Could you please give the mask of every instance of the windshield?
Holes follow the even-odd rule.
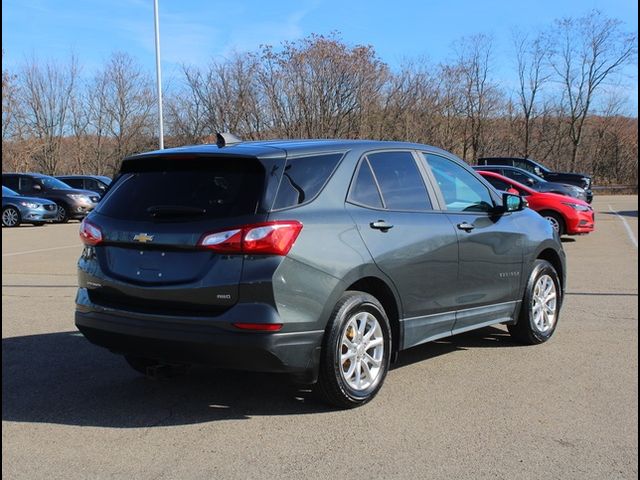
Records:
[[[41,182],[44,184],[47,189],[72,189],[72,187],[65,183],[55,178],[51,177],[40,177]]]
[[[16,192],[4,186],[2,188],[2,192],[3,196],[18,196],[20,195]]]

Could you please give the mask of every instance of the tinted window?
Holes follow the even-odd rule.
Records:
[[[258,161],[250,159],[220,159],[168,160],[160,158],[151,158],[138,162],[134,161],[123,167],[124,172],[99,204],[97,211],[101,214],[121,219],[173,221],[240,216],[256,213],[262,195],[265,175],[264,169]]]
[[[450,160],[440,156],[430,154],[426,154],[427,159],[433,174],[440,188],[448,210],[455,211],[487,211],[493,208],[493,201],[488,190],[477,177],[458,164]]]
[[[350,194],[350,199],[354,202],[360,204],[377,208],[382,208],[383,206],[379,191],[370,168],[369,162],[365,158],[360,164],[356,178]]]
[[[19,191],[25,193],[29,193],[33,191],[33,187],[36,182],[35,182],[33,178],[29,177],[23,177],[25,176],[21,177],[20,176],[20,180]]]
[[[314,198],[320,191],[344,154],[336,152],[335,154],[319,155],[287,159],[286,165],[273,208],[280,209],[301,204]]]
[[[394,210],[428,210],[432,208],[425,185],[413,156],[410,152],[382,152],[366,155],[369,161],[381,190],[385,207]]]
[[[505,172],[506,176],[524,185],[530,185],[529,178],[533,178],[523,173],[513,170],[508,170],[506,171]]]
[[[514,162],[514,166],[523,169],[532,173],[536,173],[535,167],[529,162],[525,160],[515,160]]]
[[[68,185],[74,188],[83,189],[84,187],[83,180],[81,179],[70,179],[66,178],[61,180]]]
[[[3,176],[2,181],[3,185],[4,185],[15,191],[19,191],[19,178],[15,176]]]
[[[506,191],[511,188],[511,184],[508,183],[494,177],[487,176],[485,177],[484,177],[493,187],[500,191]]]
[[[51,189],[67,189],[71,188],[69,185],[53,177],[40,177],[40,181],[44,184],[46,188]]]
[[[489,158],[487,159],[482,159],[478,162],[481,164],[490,165],[512,165],[512,161],[509,159],[493,159]]]

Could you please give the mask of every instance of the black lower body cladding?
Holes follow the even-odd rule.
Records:
[[[117,353],[155,359],[167,363],[203,364],[216,367],[290,374],[293,378],[301,383],[314,383],[317,377],[317,366],[324,331],[283,332],[273,333],[235,331],[231,324],[235,322],[252,322],[257,318],[263,320],[278,314],[273,308],[264,304],[239,305],[214,318],[185,318],[155,317],[147,314],[141,315],[106,309],[82,308],[81,301],[75,315],[75,324],[89,341]]]

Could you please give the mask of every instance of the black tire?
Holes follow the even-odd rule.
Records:
[[[545,211],[540,213],[554,228],[560,236],[564,235],[566,232],[566,227],[565,222],[562,216],[555,212]]]
[[[514,339],[521,343],[529,345],[539,344],[547,341],[552,336],[556,329],[562,304],[562,291],[558,274],[553,266],[545,260],[538,259],[534,263],[534,265],[526,286],[519,316],[517,323],[512,325],[508,325],[509,332]],[[544,276],[549,276],[555,286],[556,301],[555,308],[555,318],[550,328],[544,331],[537,327],[534,317],[534,290],[539,279]]]
[[[21,223],[21,217],[20,213],[18,209],[12,206],[8,206],[2,210],[2,226],[11,228],[18,227]]]
[[[366,403],[375,397],[382,385],[389,368],[392,344],[389,321],[383,307],[376,298],[366,293],[353,291],[347,291],[338,302],[328,323],[323,342],[318,383],[316,389],[323,400],[332,405],[342,408],[352,408]],[[374,380],[368,387],[358,390],[349,385],[345,379],[340,362],[343,335],[346,331],[349,322],[355,315],[366,312],[374,316],[380,327],[383,349],[383,353],[377,375]]]
[[[57,216],[55,220],[58,223],[67,223],[69,220],[69,207],[65,204],[61,203],[57,203],[58,209]]]
[[[149,368],[157,367],[162,364],[156,360],[142,357],[138,357],[127,355],[125,355],[124,358],[131,368],[140,373],[146,376],[149,375]]]

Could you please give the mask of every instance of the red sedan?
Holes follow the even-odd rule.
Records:
[[[529,204],[529,208],[533,209],[550,222],[560,235],[566,234],[571,235],[586,234],[593,231],[595,218],[593,209],[587,202],[571,197],[550,193],[539,192],[508,178],[493,172],[477,171],[497,189],[525,197]]]

